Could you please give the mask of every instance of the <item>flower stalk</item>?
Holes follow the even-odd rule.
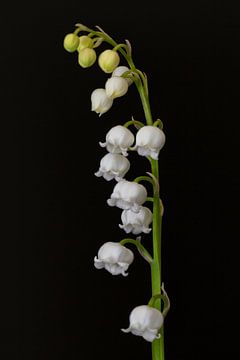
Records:
[[[124,224],[119,226],[127,232],[139,233],[139,229],[143,229],[145,233],[150,232],[149,224],[152,219],[152,232],[153,252],[152,256],[140,242],[140,236],[136,240],[129,238],[124,239],[117,243],[107,243],[102,246],[95,261],[95,267],[99,269],[104,268],[114,275],[121,274],[127,276],[125,272],[133,260],[133,254],[123,246],[127,244],[134,244],[142,256],[149,262],[151,270],[151,284],[152,296],[148,306],[140,306],[133,311],[130,317],[132,325],[123,332],[132,332],[136,335],[141,335],[147,340],[152,342],[152,360],[164,360],[164,346],[163,319],[166,315],[170,306],[169,299],[162,284],[161,251],[162,245],[161,241],[163,206],[160,197],[158,154],[165,141],[165,136],[162,131],[163,125],[161,119],[153,120],[151,111],[147,76],[135,66],[132,56],[131,44],[127,39],[125,44],[119,44],[97,25],[97,30],[91,29],[82,24],[76,24],[77,28],[73,34],[67,34],[65,42],[67,51],[72,52],[78,45],[76,35],[82,31],[88,32],[88,37],[94,37],[93,41],[97,47],[104,41],[111,45],[112,49],[104,51],[99,57],[99,65],[105,73],[113,73],[112,78],[108,79],[104,89],[96,89],[92,94],[92,110],[100,115],[109,110],[115,98],[125,95],[130,84],[134,82],[140,97],[145,117],[145,123],[133,119],[126,122],[123,126],[117,125],[108,132],[105,143],[99,143],[111,153],[103,158],[96,176],[102,176],[107,180],[114,178],[118,181],[110,198],[107,202],[110,206],[116,206],[124,210]],[[138,150],[139,155],[144,156],[150,161],[151,171],[146,174],[150,176],[139,176],[132,182],[122,179],[129,167],[125,160],[125,164],[122,158],[128,155],[127,150]],[[147,201],[151,202],[153,209],[152,213],[147,209],[151,217],[147,224],[147,218],[140,224],[140,216],[135,214],[147,215],[141,205]],[[133,149],[134,137],[127,127],[134,125],[139,131],[139,141]],[[142,181],[149,181],[153,187],[153,193],[152,197],[147,196],[147,192],[143,185],[138,184]],[[137,327],[138,319],[145,319],[149,319],[149,328],[142,330]],[[118,51],[128,63],[129,68],[123,67],[117,68],[119,61]],[[155,315],[160,320],[153,325],[154,333],[151,329],[152,322]],[[86,59],[87,67],[92,66],[93,60]],[[117,159],[119,163],[117,168]]]

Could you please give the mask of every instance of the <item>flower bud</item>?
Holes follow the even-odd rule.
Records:
[[[105,89],[103,89],[99,88],[94,90],[91,95],[91,101],[92,105],[91,110],[94,111],[99,114],[99,116],[108,111],[111,107],[113,103],[113,100],[109,97],[106,94],[106,93]]]
[[[100,54],[98,61],[100,68],[106,73],[112,73],[113,71],[118,65],[120,61],[120,58],[117,52],[113,50],[108,50],[110,49],[106,50]]]
[[[137,151],[139,155],[144,156],[150,156],[153,160],[158,160],[158,156],[160,151],[164,145],[165,143],[165,135],[162,130],[155,126],[149,126],[144,126],[140,128],[136,135],[136,144],[133,149]]]
[[[146,207],[142,206],[141,206],[139,211],[138,213],[134,212],[131,210],[123,210],[121,217],[121,218],[123,225],[119,223],[119,227],[123,229],[126,233],[130,233],[131,232],[136,235],[142,233],[140,232],[149,233],[152,229],[148,227],[152,221],[152,215],[153,217],[151,210]]]
[[[112,76],[118,76],[118,77],[122,76],[125,72],[131,70],[128,67],[124,66],[119,66],[113,71]],[[123,78],[128,82],[128,85],[131,85],[133,82],[130,78],[126,77],[127,78]]]
[[[72,33],[65,35],[65,37],[63,43],[64,48],[69,52],[73,52],[77,50],[79,43],[79,38],[76,34]]]
[[[79,45],[77,49],[79,51],[80,51],[86,48],[92,48],[93,44],[94,44],[92,38],[91,38],[88,36],[84,35],[79,37]]]
[[[107,200],[108,205],[112,206],[116,206],[124,210],[126,210],[130,209],[134,212],[139,212],[142,204],[146,201],[147,196],[147,192],[144,186],[135,182],[131,182],[126,180],[120,180],[115,186],[111,195],[110,199]]]
[[[134,142],[134,136],[129,129],[121,125],[118,125],[110,129],[106,136],[106,142],[104,143],[101,142],[99,143],[101,147],[106,147],[109,152],[112,153],[121,153],[125,156],[129,155],[128,154],[127,151],[129,147],[131,147]]]
[[[98,259],[96,256],[94,259],[94,266],[98,269],[104,268],[108,271],[113,275],[117,275],[122,274],[123,276],[127,276],[126,270],[128,269],[129,265],[133,262],[134,258],[132,251],[128,249],[124,246],[119,243],[107,242],[101,246],[98,252]]]
[[[128,84],[127,80],[121,77],[120,77],[115,76],[108,79],[105,85],[107,96],[111,97],[113,99],[120,97],[126,94],[128,90]]]
[[[117,181],[121,180],[125,175],[129,169],[130,167],[130,163],[127,158],[122,155],[118,154],[114,154],[108,153],[101,159],[99,171],[94,174],[98,177],[102,177],[101,176],[108,181],[114,179]]]
[[[163,324],[164,318],[162,314],[158,309],[151,307],[147,305],[141,305],[133,309],[129,317],[130,325],[128,329],[120,329],[126,333],[130,332],[137,336],[142,336],[146,341],[152,342],[156,339],[159,339],[160,337],[159,331]]]
[[[79,65],[83,67],[84,68],[90,67],[91,66],[95,63],[96,59],[96,53],[94,49],[89,48],[85,48],[85,49],[79,51],[78,58]]]

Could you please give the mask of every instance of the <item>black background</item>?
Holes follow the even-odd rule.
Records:
[[[128,327],[128,315],[133,307],[148,302],[150,296],[149,267],[137,254],[127,278],[113,277],[107,272],[93,269],[93,258],[103,242],[120,240],[125,235],[118,227],[121,211],[106,204],[115,182],[106,182],[93,176],[105,151],[98,144],[113,125],[125,123],[132,116],[142,121],[143,115],[135,87],[131,87],[127,95],[115,101],[111,110],[100,118],[90,110],[90,96],[93,89],[104,86],[107,77],[96,64],[91,69],[82,69],[77,63],[77,55],[65,52],[61,44],[66,33],[73,31],[75,23],[80,21],[91,27],[99,25],[119,42],[129,39],[133,47],[133,55],[136,65],[148,74],[153,115],[162,119],[167,140],[160,157],[161,196],[165,207],[163,231],[163,279],[173,305],[165,323],[166,360],[198,360],[211,356],[226,358],[240,354],[233,346],[238,334],[226,325],[226,320],[235,318],[232,310],[238,282],[232,280],[237,271],[238,260],[234,260],[233,244],[238,238],[233,233],[234,204],[239,184],[236,172],[238,162],[235,158],[238,137],[232,116],[221,119],[224,106],[229,104],[229,99],[237,96],[229,82],[235,73],[234,60],[237,54],[229,46],[236,41],[239,28],[233,7],[218,9],[214,1],[189,1],[147,2],[142,5],[129,2],[117,2],[42,1],[37,3],[13,3],[1,12],[3,29],[1,58],[2,108],[2,130],[6,124],[7,143],[2,152],[6,186],[2,189],[7,199],[4,209],[3,226],[6,225],[7,234],[2,241],[6,248],[3,252],[2,308],[1,325],[3,331],[0,350],[2,359],[38,360],[43,359],[151,359],[150,345],[141,338],[122,333],[119,329]],[[147,161],[131,153],[131,169],[127,176],[129,180],[149,170]],[[151,249],[150,236],[145,236],[143,242]],[[221,101],[217,94],[217,88],[221,93]],[[227,62],[228,74],[224,74]]]

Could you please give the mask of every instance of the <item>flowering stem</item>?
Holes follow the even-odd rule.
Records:
[[[139,76],[133,79],[139,93],[141,100],[147,125],[161,126],[162,125],[160,121],[153,122],[150,105],[148,91],[148,85],[146,76],[135,67],[132,57],[129,51],[125,51],[125,46],[118,44],[107,34],[101,28],[97,27],[99,31],[95,31],[81,24],[75,24],[80,28],[74,31],[77,33],[81,30],[86,31],[96,36],[100,37],[120,52],[128,63],[130,69]],[[156,296],[161,293],[161,237],[162,215],[162,208],[159,196],[159,188],[154,193],[153,198],[153,223],[152,227],[153,241],[153,257],[151,263],[152,296]],[[160,331],[161,336],[160,339],[155,339],[152,344],[152,360],[164,360],[164,351],[163,330],[163,326]],[[158,162],[157,160],[149,159],[151,164],[151,172],[159,185],[159,173]],[[154,303],[154,307],[161,310],[161,302],[158,297]],[[129,242],[134,243],[137,247],[136,240],[130,239],[126,239],[121,242],[123,244],[125,240]],[[140,249],[139,244],[138,245],[138,249]],[[149,201],[152,198],[148,198]]]
[[[162,224],[161,205],[159,199],[159,191],[154,193],[153,200],[153,223],[152,227],[153,247],[153,260],[151,264],[152,293],[152,297],[160,293],[161,293],[161,232]],[[161,337],[153,341],[152,346],[152,360],[164,360],[164,349],[163,326],[160,331]],[[137,86],[139,92],[143,107],[146,119],[148,126],[153,124],[148,95],[144,90],[142,84]],[[159,170],[158,161],[151,159],[151,171],[155,178],[159,182]],[[161,302],[159,298],[155,303],[155,307],[161,311]]]
[[[161,204],[159,200],[159,190],[154,192],[153,201],[153,222],[152,226],[153,250],[153,260],[151,263],[151,270],[152,292],[152,297],[160,293],[161,293],[161,233],[162,223]],[[142,103],[147,125],[153,125],[153,123],[149,99],[148,92],[144,88],[143,84],[140,80],[136,80],[135,83],[139,93]],[[152,343],[152,360],[164,360],[164,348],[163,325],[160,331],[161,336],[159,339],[155,339]],[[151,167],[151,171],[157,182],[159,183],[159,171],[158,160],[150,159]],[[155,303],[155,307],[161,311],[161,302],[158,298]],[[136,69],[132,61],[128,62],[132,70]]]

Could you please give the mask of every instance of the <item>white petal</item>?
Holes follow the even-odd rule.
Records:
[[[113,199],[111,198],[107,200],[107,204],[110,206],[115,206],[116,202],[116,199]]]
[[[101,260],[97,259],[97,258],[95,255],[94,261],[94,265],[97,269],[101,269],[104,268],[105,265],[104,264]]]
[[[98,172],[94,173],[95,176],[100,177],[104,174],[99,170]]]
[[[107,172],[103,174],[104,179],[108,181],[112,180],[114,178],[113,174],[112,176],[109,172]]]
[[[157,160],[158,160],[158,152],[154,151],[151,151],[150,155],[152,159]]]
[[[157,334],[156,336],[157,330],[153,330],[153,331],[150,329],[145,330],[142,334],[142,337],[146,340],[150,342],[154,341],[157,337],[158,338]]]
[[[101,142],[99,142],[99,145],[102,147],[106,147],[107,145],[106,141],[105,143]]]
[[[125,332],[123,333],[127,333],[131,332],[131,327],[130,327],[126,329],[121,329],[121,331]]]

